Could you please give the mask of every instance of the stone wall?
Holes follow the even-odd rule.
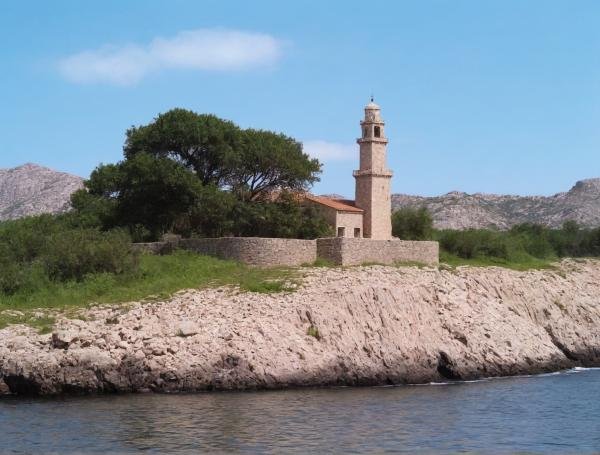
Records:
[[[196,239],[186,239],[178,241],[178,247],[183,249],[221,258],[236,260],[250,265],[263,267],[276,266],[298,266],[304,264],[312,264],[316,259],[316,240],[309,240],[274,238],[240,237],[224,237],[222,238]]]
[[[224,237],[220,238],[186,239],[149,243],[133,244],[134,250],[157,254],[167,254],[178,248],[224,259],[236,260],[254,266],[264,267],[279,266],[299,266],[305,264],[311,264],[319,257],[338,265],[358,265],[366,263],[374,263],[391,264],[399,262],[417,262],[430,265],[439,264],[439,247],[437,242],[429,241],[380,240],[340,237],[312,240],[242,237]]]
[[[348,212],[336,211],[336,228],[342,227],[343,227],[345,232],[343,237],[347,237],[354,238],[355,234],[354,233],[355,229],[359,229],[359,237],[362,237],[363,232],[363,213],[352,212]],[[336,229],[335,236],[339,235]]]
[[[379,240],[355,238],[326,238],[317,240],[317,256],[339,265],[358,265],[371,262],[389,264],[400,262],[417,262],[430,265],[435,265],[439,263],[439,243],[434,241],[408,241],[396,239],[388,240]]]

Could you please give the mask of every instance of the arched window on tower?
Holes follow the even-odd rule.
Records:
[[[380,137],[380,128],[379,126],[375,126],[374,129],[374,136],[378,138]]]

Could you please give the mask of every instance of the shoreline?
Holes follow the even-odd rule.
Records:
[[[157,392],[150,390],[131,392],[119,392],[111,393],[93,392],[73,394],[33,395],[4,394],[0,395],[0,399],[11,399],[18,400],[22,398],[58,399],[69,398],[101,397],[105,396],[150,395],[175,396],[218,393],[248,393],[279,392],[309,390],[337,390],[371,388],[389,388],[457,386],[487,382],[516,379],[535,379],[548,377],[583,373],[591,371],[600,370],[600,366],[596,367],[577,367],[541,373],[484,377],[476,379],[460,380],[449,380],[444,382],[410,383],[367,385],[320,385],[292,386],[279,388],[229,389],[182,391]]]
[[[31,327],[13,326],[0,330],[0,394],[43,395],[143,392],[190,392],[220,390],[266,390],[302,387],[400,385],[550,373],[575,367],[600,367],[600,260],[563,260],[555,270],[514,271],[495,267],[484,268],[460,267],[456,269],[376,266],[341,268],[301,269],[304,278],[296,291],[261,295],[229,287],[181,291],[165,301],[91,307],[78,316],[86,320],[59,318],[52,334],[39,334]]]

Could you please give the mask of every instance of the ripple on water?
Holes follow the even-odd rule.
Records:
[[[244,393],[215,393],[164,395],[128,395],[49,399],[0,399],[0,452],[160,452],[235,451],[244,453],[369,452],[393,451],[408,453],[454,453],[460,451],[504,453],[524,452],[537,453],[595,453],[600,451],[600,375],[599,369],[574,368],[563,372],[509,378],[433,384],[427,386],[309,389]]]

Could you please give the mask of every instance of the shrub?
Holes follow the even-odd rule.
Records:
[[[442,249],[461,258],[469,259],[484,256],[488,256],[500,258],[508,258],[509,252],[509,248],[502,234],[492,231],[486,230],[470,229],[465,231],[449,230],[438,231],[438,240]]]
[[[18,291],[25,289],[33,290],[42,286],[49,281],[40,266],[29,264],[21,264],[2,258],[0,261],[0,294],[12,295]]]
[[[311,324],[307,330],[307,335],[315,338],[320,341],[321,337],[320,333],[317,327]]]
[[[392,214],[392,234],[396,237],[406,240],[428,240],[432,238],[433,224],[432,218],[427,209],[423,207],[418,209],[407,207],[403,207]]]
[[[137,264],[137,257],[131,251],[130,237],[123,231],[111,231],[103,232],[93,229],[74,229],[56,233],[49,238],[40,261],[49,277],[54,280],[63,281],[74,279],[81,280],[88,274],[105,272],[119,274],[135,271]]]
[[[549,258],[556,256],[556,252],[549,240],[550,236],[550,230],[546,227],[541,225],[529,223],[525,223],[514,226],[509,232],[509,237],[513,244],[519,243],[523,250],[528,254],[534,257],[542,259]]]
[[[292,196],[283,194],[277,202],[246,202],[240,201],[235,207],[233,213],[233,233],[237,236],[288,238],[296,238],[311,239],[330,236],[333,234],[330,226],[315,208],[301,206]]]
[[[49,281],[81,280],[88,274],[103,273],[120,274],[134,272],[137,268],[137,256],[131,251],[130,236],[124,231],[102,231],[92,228],[78,227],[80,221],[72,214],[55,216],[44,215],[0,223],[0,293],[7,295],[26,290],[34,290],[47,285]]]

